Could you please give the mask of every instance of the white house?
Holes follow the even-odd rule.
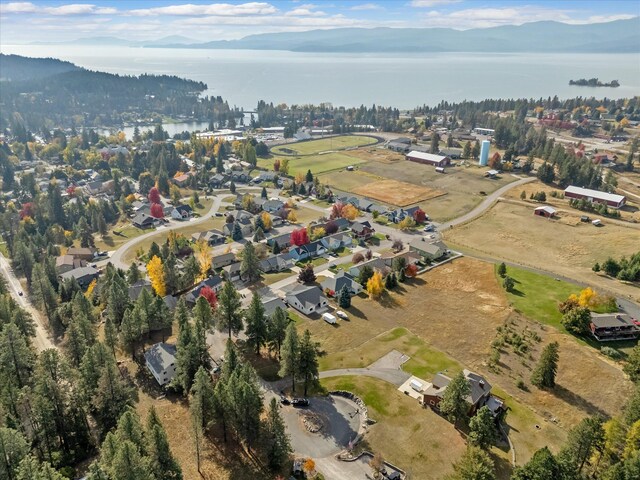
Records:
[[[299,285],[286,294],[285,298],[288,304],[306,315],[316,312],[317,313],[321,312],[328,306],[328,300],[319,287],[315,286],[309,286]]]
[[[157,343],[145,352],[145,358],[147,367],[161,387],[169,383],[175,375],[176,367],[176,346],[164,343]]]

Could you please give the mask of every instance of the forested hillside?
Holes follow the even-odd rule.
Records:
[[[186,115],[205,120],[220,120],[220,118],[210,118],[214,113],[213,105],[223,103],[221,98],[200,99],[199,94],[208,88],[206,84],[173,76],[155,75],[126,76],[86,70],[70,63],[52,59],[31,59],[24,57],[0,55],[0,69],[3,79],[0,91],[0,101],[4,106],[0,118],[0,127],[6,128],[16,121],[15,113],[19,112],[21,122],[32,131],[39,130],[46,125],[69,126],[116,126],[128,121],[149,117],[153,115]]]

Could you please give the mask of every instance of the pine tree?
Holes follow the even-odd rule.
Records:
[[[457,462],[453,464],[454,473],[449,480],[495,480],[494,463],[489,455],[481,449],[473,446],[469,446],[464,454]]]
[[[250,305],[245,313],[246,327],[247,343],[250,347],[255,349],[256,356],[260,354],[260,348],[266,344],[268,336],[267,325],[265,319],[265,311],[260,296],[256,293],[254,293]]]
[[[266,200],[268,197],[267,191],[265,187],[263,185],[261,193],[261,198]]]
[[[297,373],[304,383],[304,395],[307,395],[309,385],[317,383],[318,373],[318,344],[312,341],[310,331],[306,329],[299,344],[297,364]]]
[[[240,269],[240,274],[242,278],[252,283],[260,278],[260,263],[255,250],[254,243],[248,242],[245,246],[242,252],[242,259]]]
[[[565,445],[558,456],[559,461],[568,475],[567,478],[579,478],[585,464],[596,451],[601,451],[604,443],[603,419],[598,416],[584,418],[580,423],[570,430]]]
[[[265,235],[263,229],[260,227],[258,227],[255,231],[253,238],[253,241],[256,242],[260,242],[260,241],[265,239]]]
[[[40,462],[37,458],[32,455],[26,455],[20,463],[16,472],[15,480],[65,480],[68,479],[59,473],[47,462]]]
[[[557,371],[557,366],[559,357],[558,352],[559,345],[557,342],[553,342],[545,347],[535,368],[532,373],[531,380],[532,384],[540,388],[553,388],[555,385],[555,378]]]
[[[196,373],[193,385],[191,389],[190,409],[195,446],[198,471],[200,471],[200,454],[202,441],[206,430],[211,422],[213,418],[215,406],[214,403],[214,390],[209,373],[201,366]]]
[[[194,343],[193,347],[198,360],[198,365],[206,369],[210,368],[210,356],[208,352],[208,346],[206,340],[207,334],[213,327],[213,315],[210,304],[205,297],[199,296],[193,311],[193,315],[195,320],[194,339]]]
[[[503,262],[499,264],[497,272],[501,277],[505,277],[507,270],[506,264]]]
[[[234,223],[231,236],[234,241],[239,241],[243,239],[243,234],[240,226],[238,222],[234,222]]]
[[[132,285],[141,279],[141,274],[136,262],[132,262],[132,263],[127,271],[127,282],[131,285]]]
[[[314,179],[313,175],[310,169],[308,169],[307,173],[305,178],[307,183],[312,183]]]
[[[267,325],[268,329],[268,343],[270,351],[275,351],[279,357],[280,355],[280,349],[286,335],[286,329],[289,322],[288,316],[286,311],[279,307],[276,307],[275,312],[271,315],[270,320]]]
[[[46,273],[42,264],[36,264],[33,268],[31,286],[34,297],[38,306],[44,310],[50,325],[54,317],[57,304],[57,295]]]
[[[232,282],[226,281],[218,298],[217,321],[217,328],[221,331],[227,330],[230,340],[232,332],[236,334],[243,329],[243,326],[240,297]]]
[[[171,383],[176,388],[186,394],[189,392],[196,372],[200,365],[200,353],[197,347],[194,331],[189,319],[188,313],[183,299],[180,299],[175,311],[175,317],[178,324],[178,337],[176,347],[176,366],[175,375]]]
[[[442,399],[439,404],[440,412],[453,423],[458,422],[460,420],[466,419],[469,408],[466,398],[470,393],[469,383],[461,371],[453,378],[445,390]]]
[[[494,444],[498,437],[495,420],[491,412],[487,406],[483,406],[478,411],[475,416],[471,418],[469,426],[470,426],[470,432],[469,437],[471,444],[486,450]]]
[[[125,312],[129,306],[129,297],[127,284],[124,278],[123,279],[118,271],[114,272],[110,281],[105,287],[108,288],[107,303],[107,315],[112,321],[114,325],[119,325],[123,321],[123,317]]]
[[[279,471],[293,452],[283,419],[280,414],[277,400],[272,398],[267,411],[267,416],[264,427],[265,431],[266,455],[269,468],[273,471]]]
[[[339,306],[346,309],[350,307],[351,305],[351,294],[349,290],[346,285],[340,290],[339,295]]]
[[[526,464],[515,469],[512,476],[512,480],[537,480],[562,478],[562,471],[561,467],[547,446],[535,452],[533,456]]]
[[[9,323],[0,330],[0,366],[3,373],[3,377],[10,379],[21,388],[26,384],[33,368],[35,359],[33,351],[31,350],[27,340],[20,332],[14,324]]]
[[[280,352],[280,368],[279,375],[282,377],[291,376],[292,382],[292,392],[295,392],[295,378],[297,371],[297,366],[299,350],[299,342],[295,323],[291,322],[286,329],[286,333]]]
[[[103,428],[103,431],[107,431],[113,427],[122,414],[133,402],[133,391],[131,387],[124,382],[115,360],[112,356],[102,369],[92,401],[92,406]]]

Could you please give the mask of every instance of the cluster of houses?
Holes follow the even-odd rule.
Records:
[[[87,288],[92,281],[98,278],[100,271],[94,266],[87,264],[98,258],[98,253],[95,248],[74,247],[70,247],[65,254],[56,258],[56,272],[61,280],[75,279],[82,288]]]
[[[183,221],[189,220],[193,214],[193,209],[188,205],[184,204],[176,205],[166,205],[161,202],[160,204],[163,210],[163,218],[157,218],[151,215],[151,204],[146,198],[142,197],[140,199],[133,202],[131,206],[132,210],[132,225],[138,228],[145,229],[164,224],[164,218],[168,217],[172,219]]]

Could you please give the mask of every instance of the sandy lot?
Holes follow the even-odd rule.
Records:
[[[583,223],[579,221],[580,212],[561,213],[559,220],[550,220],[533,215],[534,204],[526,206],[516,203],[499,202],[484,214],[469,223],[444,233],[445,240],[475,252],[504,259],[551,272],[594,285],[601,289],[639,297],[638,289],[595,274],[590,270],[594,262],[602,262],[610,256],[618,258],[638,251],[640,243],[640,226],[633,224],[626,225],[604,220],[605,226],[598,228],[588,223]]]
[[[427,187],[414,185],[409,183],[395,180],[382,180],[366,184],[354,190],[354,193],[387,203],[393,205],[402,207],[414,204],[444,195],[445,192]]]

